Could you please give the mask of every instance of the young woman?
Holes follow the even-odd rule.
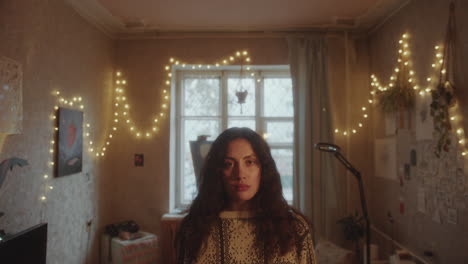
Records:
[[[176,244],[178,255],[178,263],[182,264],[201,263],[206,264],[255,263],[290,264],[294,263],[309,264],[316,263],[310,227],[303,215],[289,206],[283,196],[280,176],[270,152],[270,148],[262,137],[250,129],[246,128],[230,128],[223,132],[214,142],[205,160],[201,175],[201,182],[199,191],[182,223],[177,235]]]

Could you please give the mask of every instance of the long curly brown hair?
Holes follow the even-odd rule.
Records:
[[[291,208],[283,196],[280,176],[268,145],[262,137],[249,128],[230,128],[221,133],[212,145],[201,172],[201,181],[198,194],[191,204],[187,215],[182,222],[177,236],[175,245],[178,250],[178,263],[192,263],[205,246],[212,226],[219,218],[219,213],[228,206],[228,199],[223,184],[223,172],[224,160],[229,143],[240,138],[247,140],[250,144],[256,155],[261,167],[261,177],[259,190],[250,201],[251,208],[256,214],[255,222],[256,228],[256,246],[264,248],[267,257],[272,256],[275,249],[278,247],[282,256],[291,250],[294,244],[295,232],[291,215]]]

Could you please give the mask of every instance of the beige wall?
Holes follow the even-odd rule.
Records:
[[[100,135],[105,131],[110,108],[109,103],[113,66],[113,42],[86,22],[61,0],[29,0],[27,1],[0,1],[0,55],[8,57],[21,63],[23,67],[23,105],[24,113],[23,130],[21,134],[7,136],[0,151],[0,160],[15,156],[28,160],[29,165],[22,168],[17,167],[8,173],[6,180],[0,191],[0,208],[5,214],[0,220],[0,228],[10,233],[15,233],[41,222],[48,222],[48,263],[85,263],[86,255],[93,253],[93,258],[97,260],[96,230],[100,225],[105,199],[101,186],[107,185],[99,169],[99,164],[84,151],[83,173],[57,178],[42,179],[44,174],[52,175],[52,170],[47,164],[51,156],[48,151],[53,134],[54,125],[50,118],[56,100],[51,94],[52,90],[59,89],[65,97],[82,96],[85,103],[85,121],[95,125],[93,132],[96,143],[102,139]],[[44,194],[46,185],[53,185],[55,189],[47,193],[47,203],[42,203],[39,198]],[[90,219],[93,223],[91,234],[86,232],[86,223]],[[87,251],[88,240],[90,244]]]
[[[251,53],[252,64],[263,65],[288,64],[287,57],[287,44],[284,39],[268,38],[257,39],[253,38],[177,38],[175,39],[138,40],[121,40],[117,41],[116,62],[116,67],[121,70],[128,83],[127,92],[127,97],[131,107],[131,117],[138,127],[151,128],[152,117],[160,111],[162,89],[167,89],[164,84],[167,74],[164,67],[172,56],[187,63],[200,64],[212,64],[240,50],[247,50]],[[126,130],[120,132],[113,150],[106,159],[113,162],[107,163],[106,170],[112,171],[113,184],[111,207],[120,209],[112,211],[110,216],[113,222],[131,218],[135,219],[143,229],[160,235],[160,217],[169,211],[169,138],[170,123],[168,118],[160,121],[160,130],[156,136],[150,140],[142,139],[138,140]],[[133,157],[135,153],[143,153],[145,157],[145,167],[133,167]]]
[[[410,180],[404,180],[404,186],[400,187],[398,182],[375,177],[371,180],[371,203],[373,224],[380,230],[391,236],[396,240],[411,249],[417,254],[422,255],[424,250],[433,250],[437,256],[431,260],[437,263],[466,263],[468,256],[466,249],[468,226],[468,211],[454,203],[468,205],[468,201],[457,201],[463,192],[457,191],[458,187],[464,189],[465,197],[467,193],[467,172],[465,167],[465,186],[461,185],[451,191],[445,188],[442,182],[436,182],[437,193],[431,192],[426,194],[427,198],[439,195],[453,197],[452,203],[446,204],[439,200],[439,202],[444,204],[441,217],[442,223],[437,223],[431,219],[434,212],[421,213],[417,211],[417,191],[419,187],[425,186],[415,167],[410,168],[415,172]],[[370,35],[369,41],[372,71],[383,81],[387,80],[396,65],[398,42],[402,34],[406,32],[410,34],[411,55],[413,63],[413,67],[418,79],[425,83],[425,79],[432,71],[431,65],[434,57],[434,46],[443,42],[448,15],[449,1],[441,0],[413,0],[375,32]],[[459,43],[460,53],[457,59],[461,67],[457,75],[457,93],[462,112],[466,114],[468,109],[466,105],[468,98],[466,90],[467,82],[467,68],[466,57],[468,50],[468,37],[467,31],[468,21],[465,15],[468,9],[468,3],[464,1],[453,1],[456,3]],[[398,169],[404,163],[408,163],[408,145],[416,147],[422,143],[415,140],[414,129],[414,120],[421,117],[418,113],[413,113],[413,129],[399,132],[397,137],[398,163]],[[375,138],[384,138],[384,128],[383,117],[376,112],[377,116],[374,123]],[[458,224],[448,224],[445,211],[447,207],[458,208]],[[405,212],[402,216],[399,212],[399,201],[401,197],[405,204]],[[396,222],[393,228],[387,219],[387,212],[391,212]],[[454,176],[446,170],[442,170],[440,175],[447,177]],[[463,124],[466,130],[468,124],[465,117]],[[418,151],[417,155],[424,154]],[[387,242],[386,249],[390,248]],[[451,182],[455,179],[447,179]]]

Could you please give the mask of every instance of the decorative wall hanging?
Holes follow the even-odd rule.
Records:
[[[21,133],[22,129],[23,110],[22,109],[22,68],[20,63],[8,58],[0,56],[0,129],[0,133],[9,134],[14,134]]]
[[[449,132],[451,131],[451,126],[449,114],[449,109],[455,105],[455,87],[453,83],[450,79],[453,78],[454,71],[453,70],[454,49],[456,35],[455,12],[454,2],[450,4],[449,18],[444,47],[443,58],[442,56],[443,62],[439,74],[439,82],[434,90],[431,91],[432,98],[432,102],[430,105],[430,113],[433,118],[434,130],[434,135],[433,135],[437,142],[436,147],[434,151],[436,156],[440,157],[442,151],[448,152],[449,148],[452,143],[449,136]]]
[[[2,186],[7,174],[8,170],[14,170],[12,169],[16,166],[22,167],[23,166],[29,165],[28,161],[20,158],[14,157],[11,158],[3,160],[0,164],[0,190]]]
[[[83,140],[82,136],[83,134],[83,112],[65,108],[60,108],[58,111],[58,135],[56,175],[59,177],[78,173],[82,171],[82,160]]]

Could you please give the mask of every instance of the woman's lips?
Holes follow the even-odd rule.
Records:
[[[243,184],[238,184],[234,186],[236,191],[241,192],[247,191],[250,187],[250,186]]]

